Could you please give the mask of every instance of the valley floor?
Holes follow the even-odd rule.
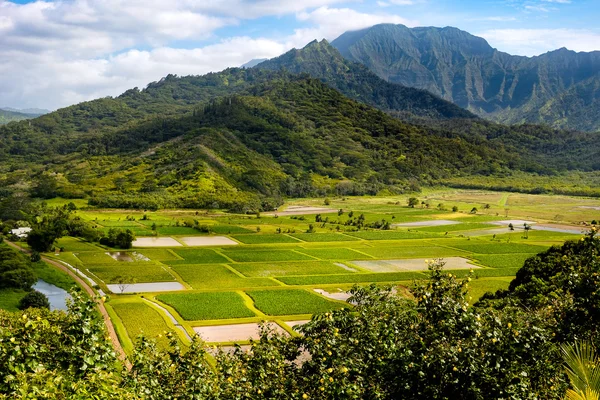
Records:
[[[136,233],[138,240],[131,251],[112,250],[73,238],[62,238],[57,245],[64,251],[47,256],[84,273],[104,292],[111,294],[106,306],[125,350],[131,351],[137,336],[142,333],[165,345],[164,331],[174,330],[183,344],[188,343],[192,335],[199,334],[209,343],[228,347],[235,343],[247,344],[249,338],[257,336],[260,323],[266,321],[270,329],[296,336],[294,328],[310,319],[312,314],[349,306],[347,290],[355,284],[391,284],[409,287],[414,280],[428,279],[427,262],[443,258],[449,273],[464,277],[473,269],[474,278],[469,288],[472,303],[486,292],[506,288],[526,259],[566,240],[579,238],[588,227],[581,223],[600,219],[600,200],[562,196],[545,196],[469,190],[431,189],[418,196],[419,203],[414,209],[407,206],[408,196],[335,198],[324,204],[324,199],[295,199],[276,212],[263,215],[239,215],[171,210],[148,212],[113,210],[79,210],[81,216],[106,230],[112,227],[128,228]],[[364,228],[358,231],[352,224],[359,218],[368,224],[384,220],[391,223],[391,230]],[[203,233],[190,226],[193,219],[211,233]],[[7,293],[5,297],[14,303],[17,293]],[[532,229],[524,229],[524,222]]]

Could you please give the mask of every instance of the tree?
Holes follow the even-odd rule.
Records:
[[[35,228],[31,231],[30,231],[27,237],[27,243],[31,248],[33,250],[39,252],[47,252],[51,251],[55,241],[57,238],[55,233],[51,231],[47,230],[43,230],[39,228]]]
[[[510,231],[514,231],[514,229],[515,229],[513,224],[511,223],[509,223],[508,227]]]
[[[33,262],[33,263],[41,261],[41,257],[40,253],[36,251],[32,251],[31,256],[31,262]]]
[[[407,202],[409,207],[413,208],[419,204],[419,200],[417,198],[413,197],[410,197]]]
[[[566,344],[562,344],[561,349],[563,359],[566,365],[566,371],[572,387],[567,392],[566,399],[571,400],[596,400],[600,399],[600,357],[597,353],[593,344],[585,341],[576,342],[572,345]]]
[[[113,281],[117,284],[121,294],[123,294],[128,287],[136,282],[135,278],[132,277],[128,275],[126,276],[121,275],[114,278]]]
[[[531,228],[531,226],[529,224],[525,223],[523,224],[525,235],[525,239],[528,239],[528,233]]]
[[[116,239],[116,246],[122,249],[130,249],[132,246],[133,241],[135,241],[135,237],[134,232],[129,229],[124,230],[126,231],[122,231],[117,234]]]
[[[20,301],[18,307],[21,311],[29,308],[44,308],[49,309],[50,307],[49,301],[46,295],[38,291],[34,290],[26,294]]]
[[[470,212],[470,214],[476,214],[478,211],[479,210],[475,207],[473,207]]]
[[[453,206],[452,208],[452,212],[457,212],[459,211],[458,206]]]

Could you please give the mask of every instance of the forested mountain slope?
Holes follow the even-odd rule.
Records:
[[[507,124],[522,123],[545,123],[557,128],[591,131],[600,131],[600,52],[578,53],[563,48],[535,57],[512,56],[492,48],[485,40],[455,28],[424,27],[411,29],[401,25],[382,24],[359,31],[345,33],[331,43],[348,60],[361,63],[386,81],[426,90],[484,117]]]
[[[295,74],[306,73],[338,90],[348,97],[373,106],[394,115],[410,119],[411,115],[436,119],[467,118],[476,118],[475,115],[461,108],[426,91],[388,82],[380,78],[363,65],[345,60],[338,50],[324,40],[320,42],[314,41],[301,49],[293,49],[279,57],[258,64],[255,68],[275,70],[284,69]]]

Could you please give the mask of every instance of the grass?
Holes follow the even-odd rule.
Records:
[[[280,243],[300,243],[297,239],[286,235],[280,234],[256,234],[252,235],[248,234],[249,235],[237,235],[231,236],[235,239],[245,244],[257,244]]]
[[[460,223],[460,224],[441,226],[434,226],[430,227],[418,228],[418,232],[435,232],[439,233],[448,232],[455,232],[471,230],[488,229],[498,228],[498,226],[496,225],[477,223]]]
[[[512,277],[503,277],[499,278],[488,278],[476,279],[470,282],[470,287],[467,295],[473,298],[469,302],[473,303],[476,301],[487,292],[495,292],[501,289],[507,289],[509,285],[512,280]]]
[[[355,241],[360,240],[353,237],[338,233],[300,233],[298,234],[293,234],[294,237],[307,242],[324,242],[347,241]]]
[[[222,265],[215,264],[197,265],[178,265],[171,267],[182,279],[195,289],[232,289],[258,287],[271,286],[277,286],[276,282],[269,279],[259,278],[249,279],[241,277]]]
[[[505,268],[501,269],[493,268],[487,268],[483,269],[474,269],[474,273],[475,277],[502,277],[515,276],[519,268]],[[458,277],[463,277],[469,275],[469,270],[461,270],[447,270]]]
[[[124,277],[136,283],[175,281],[173,276],[166,271],[162,266],[150,262],[140,263],[123,262],[116,265],[86,265],[87,269],[107,284],[118,283],[119,277]]]
[[[335,284],[369,283],[374,282],[395,282],[399,281],[428,279],[426,273],[410,272],[395,272],[393,273],[361,273],[333,275],[307,276],[300,276],[278,277],[276,278],[287,285],[312,285]]]
[[[236,270],[248,277],[264,277],[275,276],[298,275],[310,275],[339,274],[347,271],[342,268],[330,262],[322,261],[307,261],[305,262],[290,262],[268,263],[241,263],[232,265]]]
[[[308,291],[296,289],[286,289],[282,290],[258,290],[245,292],[253,299],[256,308],[268,315],[285,315],[312,314],[330,311],[334,309],[339,309],[346,306],[341,303],[328,300],[316,294],[309,293]]]
[[[308,255],[314,257],[325,260],[349,260],[370,259],[371,257],[353,250],[345,248],[330,248],[326,249],[302,249],[297,251]]]
[[[164,333],[171,330],[157,310],[141,302],[131,302],[123,303],[111,302],[110,304],[121,320],[131,340],[135,343],[136,339],[140,334],[156,340],[159,347],[166,348],[169,344],[168,340],[164,335]]]
[[[184,260],[179,260],[165,261],[165,263],[170,265],[185,264],[200,264],[223,263],[228,263],[229,260],[211,249],[178,249],[173,251]]]
[[[192,227],[180,226],[162,226],[157,228],[157,232],[161,235],[197,235],[201,233]]]
[[[207,293],[164,294],[157,296],[157,299],[171,306],[180,314],[182,318],[188,321],[227,319],[235,318],[254,317],[255,315],[251,310],[247,308],[241,295],[234,292],[211,292]]]
[[[42,261],[38,262],[32,263],[32,267],[35,273],[38,278],[65,290],[69,291],[72,287],[77,286],[76,282],[66,273]]]
[[[223,251],[223,253],[236,262],[262,262],[285,261],[290,261],[313,260],[313,258],[304,254],[298,253],[291,250],[238,250],[234,251]]]
[[[12,312],[18,311],[18,306],[21,299],[23,297],[28,293],[24,290],[16,289],[0,289],[0,309]]]

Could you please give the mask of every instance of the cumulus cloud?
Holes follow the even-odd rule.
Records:
[[[560,48],[565,47],[570,50],[587,52],[596,50],[600,50],[600,32],[581,29],[497,29],[479,33],[478,35],[488,40],[492,46],[499,48],[512,54],[530,56],[537,55]]]
[[[181,75],[201,74],[243,64],[253,58],[272,58],[294,47],[301,47],[315,39],[333,39],[345,31],[358,29],[385,22],[413,25],[411,21],[396,15],[361,13],[348,8],[330,8],[337,0],[274,1],[266,0],[169,0],[75,0],[39,1],[23,4],[0,0],[0,92],[6,105],[22,108],[29,107],[56,108],[82,101],[109,95],[114,96],[132,87],[141,87],[170,73]],[[195,48],[175,48],[174,44],[181,40],[196,44],[208,38],[215,42],[214,31],[220,28],[242,23],[243,19],[292,14],[303,26],[289,35],[273,39],[267,38],[233,37]]]

